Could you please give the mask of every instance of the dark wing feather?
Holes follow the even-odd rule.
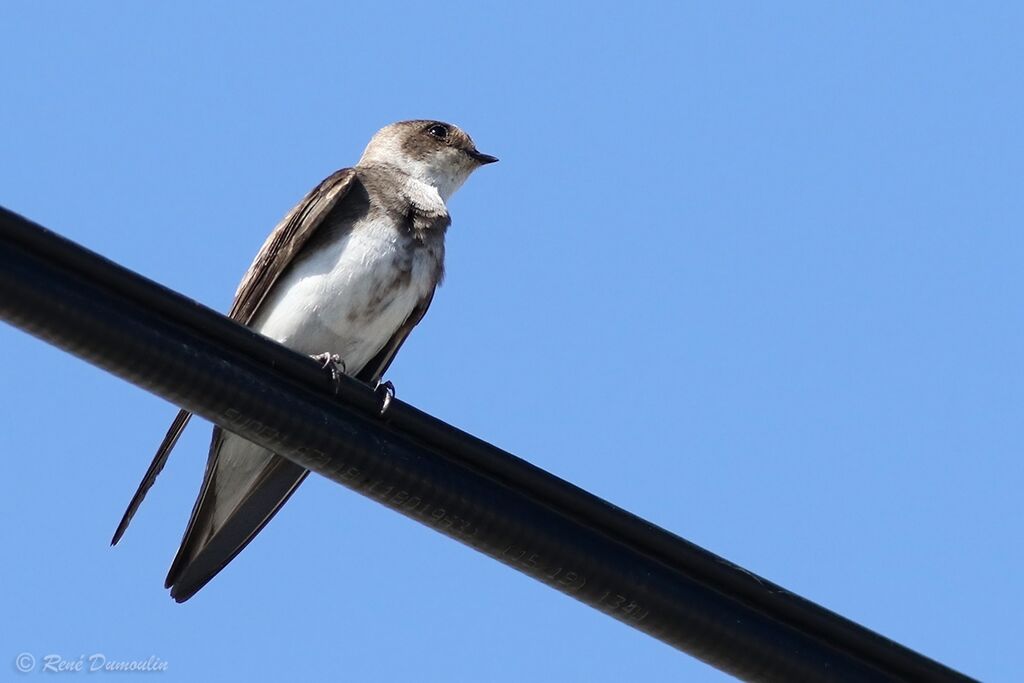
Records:
[[[304,197],[278,224],[264,243],[238,287],[229,317],[243,324],[248,324],[270,289],[328,214],[346,194],[352,185],[355,174],[354,169],[346,168],[338,171],[325,179]],[[155,455],[113,536],[112,545],[119,541],[144,498],[163,468],[170,453],[192,415],[184,410],[178,413]]]
[[[165,465],[167,458],[190,419],[192,414],[184,409],[178,412],[159,447],[141,482],[131,500],[111,540],[111,545],[116,545],[123,535],[146,495]]]
[[[348,192],[356,175],[353,169],[347,168],[338,171],[328,177],[316,187],[283,219],[269,236],[240,283],[229,316],[244,324],[249,324],[255,312],[273,285],[330,212]]]

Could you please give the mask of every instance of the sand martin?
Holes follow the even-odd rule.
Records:
[[[451,221],[445,203],[476,168],[498,160],[477,150],[470,136],[452,124],[418,119],[392,124],[375,133],[356,166],[336,171],[307,194],[272,231],[239,285],[229,317],[299,352],[331,360],[343,373],[376,386],[413,327],[422,319],[444,274],[444,238]],[[309,471],[288,460],[215,426],[203,482],[179,549],[165,581],[174,600],[188,600],[247,545],[295,491]],[[192,415],[183,410],[176,416],[111,541],[117,544]]]

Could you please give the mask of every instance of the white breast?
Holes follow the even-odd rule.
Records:
[[[440,256],[420,247],[413,258],[411,277],[403,275],[397,264],[398,248],[410,248],[397,231],[391,219],[381,217],[374,219],[364,219],[350,231],[292,268],[276,283],[255,317],[253,327],[261,333],[303,353],[316,354],[324,352],[336,353],[344,360],[347,374],[355,374],[380,350],[407,319],[414,308],[434,287],[435,262]]]

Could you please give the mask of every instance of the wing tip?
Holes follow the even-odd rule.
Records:
[[[170,597],[178,604],[184,603],[192,597],[214,577],[211,575],[202,581],[197,583],[196,582],[186,583],[179,578],[174,583],[168,582],[164,587],[170,590]]]
[[[170,595],[179,604],[191,598],[227,566],[259,533],[287,501],[308,474],[308,470],[279,456],[274,456],[275,460],[261,480],[261,484],[255,486],[242,505],[212,537],[200,545],[192,529],[186,535],[165,579],[165,588],[170,589]]]
[[[127,507],[111,539],[111,546],[115,546],[120,541],[130,524],[145,497],[155,478],[150,479],[148,471],[146,476]]]
[[[130,520],[123,517],[116,529],[111,539],[110,544],[111,547],[116,546],[123,536]]]
[[[166,434],[136,491],[128,505],[112,537],[110,545],[115,546],[120,541],[149,491],[162,471],[172,450],[191,417],[191,413],[181,409],[172,422]]]

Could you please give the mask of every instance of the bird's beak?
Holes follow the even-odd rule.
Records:
[[[479,152],[476,148],[469,150],[468,154],[481,165],[493,163],[498,161],[497,157]]]

